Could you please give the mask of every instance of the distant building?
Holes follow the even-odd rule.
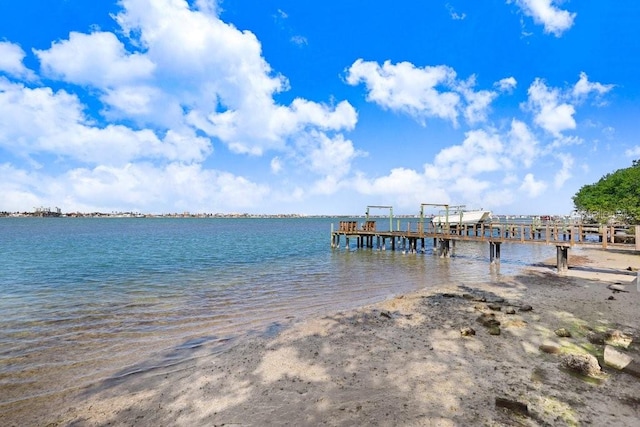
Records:
[[[39,217],[60,217],[61,215],[61,209],[57,207],[52,210],[49,208],[39,207],[41,208],[35,208],[34,215],[34,216]]]

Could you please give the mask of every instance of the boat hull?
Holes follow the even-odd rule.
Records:
[[[435,224],[446,224],[447,222],[451,225],[464,224],[475,224],[487,221],[491,218],[491,211],[477,210],[479,211],[466,211],[450,212],[448,215],[448,222],[447,219],[447,215],[443,214],[435,216],[431,221]]]

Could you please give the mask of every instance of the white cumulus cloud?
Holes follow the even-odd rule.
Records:
[[[429,200],[438,203],[446,203],[450,201],[448,193],[436,185],[429,181],[428,177],[415,170],[407,168],[394,168],[386,175],[372,178],[368,178],[360,174],[353,180],[352,185],[359,193],[377,197],[381,199],[390,201],[395,207],[416,210],[420,204],[428,201],[423,198],[428,194]]]
[[[139,53],[127,53],[123,43],[111,32],[97,32],[90,34],[71,32],[68,40],[54,42],[48,50],[34,50],[41,63],[43,73],[47,76],[82,85],[89,85],[100,88],[106,88],[122,86],[133,82],[149,80],[155,68],[155,64],[147,57]]]
[[[297,156],[299,163],[306,165],[306,169],[315,175],[319,176],[312,191],[321,194],[333,194],[344,185],[343,180],[351,171],[351,163],[357,157],[364,155],[364,153],[356,150],[351,141],[346,139],[341,135],[330,137],[321,132],[313,131],[301,136],[296,144]]]
[[[640,156],[640,145],[638,145],[626,150],[625,151],[625,155],[629,157],[633,157]]]
[[[562,187],[566,181],[572,177],[571,171],[574,165],[574,160],[573,156],[567,153],[560,153],[555,156],[561,161],[562,165],[559,171],[555,174],[554,181],[554,186],[557,190]]]
[[[519,190],[524,192],[531,198],[537,197],[545,191],[548,185],[543,181],[537,181],[532,173],[526,174],[522,183]]]
[[[522,162],[522,163],[526,168],[530,168],[539,155],[539,144],[535,136],[531,131],[526,124],[518,120],[512,119],[511,128],[508,135],[509,146],[508,151],[514,158]]]
[[[416,68],[413,64],[406,62],[394,64],[386,60],[381,67],[377,62],[366,61],[359,59],[349,67],[346,81],[352,86],[363,82],[368,90],[367,99],[385,108],[403,112],[421,121],[430,117],[435,117],[449,120],[455,123],[458,115],[457,109],[460,102],[460,95],[448,89],[454,86],[456,75],[455,71],[449,67],[443,66]]]
[[[69,39],[56,42],[49,49],[36,51],[46,75],[79,85],[89,85],[98,91],[105,106],[104,113],[108,118],[134,120],[136,124],[163,129],[190,128],[220,140],[236,152],[260,155],[268,149],[281,150],[300,132],[308,128],[337,131],[353,129],[357,120],[355,109],[345,100],[332,106],[298,98],[290,105],[279,105],[273,100],[276,94],[289,89],[287,78],[273,71],[262,55],[260,43],[253,33],[240,30],[218,18],[214,2],[200,1],[192,8],[185,0],[122,0],[123,10],[114,17],[122,30],[119,36],[108,32],[94,32],[90,34],[70,33]],[[129,51],[119,37],[125,37],[129,45],[136,46],[136,51]]]
[[[49,88],[28,88],[18,84],[0,80],[0,114],[7,119],[0,124],[0,145],[19,156],[27,157],[35,154],[50,153],[82,162],[98,164],[121,164],[143,158],[156,158],[171,161],[177,160],[186,162],[201,161],[211,151],[210,143],[207,139],[195,136],[194,131],[182,133],[171,130],[164,132],[160,137],[154,132],[148,129],[136,130],[120,125],[109,124],[103,127],[94,126],[91,119],[84,114],[83,107],[77,96],[62,90],[55,92]]]
[[[169,212],[183,212],[240,211],[252,207],[254,203],[261,203],[272,193],[267,186],[227,172],[208,169],[204,169],[198,164],[169,163],[161,167],[145,162],[116,166],[99,165],[92,168],[76,168],[54,176],[39,172],[30,172],[5,164],[0,166],[0,172],[7,178],[0,183],[0,191],[13,199],[17,210],[32,210],[34,206],[58,206],[62,204],[66,212],[88,212],[135,211],[164,213]]]
[[[495,83],[494,84],[494,88],[495,87],[502,92],[511,92],[517,86],[517,82],[515,78],[511,76],[511,77],[504,78]]]
[[[473,88],[476,84],[474,75],[466,81],[458,85],[458,90],[464,97],[467,103],[464,109],[464,116],[469,125],[486,121],[490,106],[493,101],[498,95],[496,92],[486,90],[474,91]]]
[[[12,43],[4,41],[0,41],[0,73],[6,73],[9,75],[20,78],[31,80],[35,78],[35,74],[24,66],[23,62],[25,55],[25,53],[21,47]]]
[[[359,116],[347,100],[320,102],[298,97],[287,103],[277,102],[276,95],[290,89],[287,78],[273,70],[262,54],[262,47],[256,36],[221,20],[216,0],[122,0],[114,21],[121,27],[114,31],[69,32],[68,37],[52,42],[49,48],[33,50],[43,76],[56,82],[50,88],[22,65],[26,53],[16,44],[0,42],[0,126],[0,149],[12,156],[14,163],[4,163],[16,179],[3,184],[3,202],[23,200],[30,205],[63,205],[64,209],[86,211],[120,209],[155,211],[187,210],[220,211],[251,209],[266,200],[299,200],[312,193],[333,194],[353,172],[351,162],[362,154],[343,133],[354,129]],[[288,189],[275,193],[268,185],[226,171],[204,167],[215,162],[213,145],[223,142],[232,152],[260,155],[273,150],[271,170]],[[56,159],[55,172],[48,170],[51,157]],[[302,178],[293,184],[291,176]]]
[[[449,121],[457,126],[459,114],[463,114],[467,122],[472,124],[486,120],[490,105],[497,95],[495,92],[484,90],[474,91],[475,75],[464,81],[458,80],[455,70],[445,65],[418,67],[408,61],[394,64],[387,60],[381,65],[376,62],[357,59],[347,71],[346,82],[351,85],[364,84],[367,90],[367,100],[389,110],[403,112],[424,125],[427,119],[437,118]]]
[[[574,106],[568,103],[562,102],[562,97],[559,89],[549,88],[544,81],[538,78],[532,84],[528,90],[528,106],[534,114],[534,122],[539,126],[555,136],[560,136],[563,131],[576,128],[576,123],[574,118],[575,110]]]
[[[560,1],[552,0],[507,0],[508,3],[514,2],[522,11],[526,15],[532,17],[535,23],[544,25],[544,32],[560,37],[564,32],[573,26],[577,14],[559,8],[555,5]]]
[[[534,123],[556,137],[560,143],[565,144],[577,141],[563,135],[564,131],[576,129],[576,121],[574,117],[577,106],[594,93],[599,105],[605,105],[602,96],[612,90],[615,85],[607,85],[597,82],[590,82],[586,74],[582,72],[577,83],[570,88],[564,90],[559,88],[549,87],[544,80],[537,77],[528,89],[528,101],[522,106],[534,114]]]
[[[573,86],[572,94],[576,99],[581,100],[585,98],[590,94],[595,93],[598,97],[607,93],[613,89],[614,85],[610,84],[604,84],[597,82],[590,82],[586,73],[581,71],[578,82]]]

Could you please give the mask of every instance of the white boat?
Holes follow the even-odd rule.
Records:
[[[458,210],[454,211],[449,211],[447,215],[444,211],[432,218],[432,223],[436,225],[440,225],[448,223],[449,225],[468,224],[475,224],[487,221],[491,219],[491,211],[481,210]]]

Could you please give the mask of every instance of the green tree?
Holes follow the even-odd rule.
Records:
[[[634,160],[631,167],[618,170],[603,177],[596,183],[584,186],[574,195],[573,200],[576,210],[582,213],[584,217],[591,218],[602,224],[613,218],[617,220],[631,224],[640,224],[640,160]]]

